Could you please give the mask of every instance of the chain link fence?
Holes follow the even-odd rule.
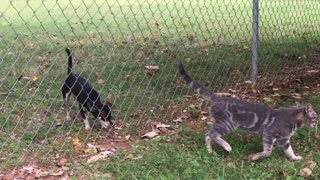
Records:
[[[255,57],[258,63],[258,81],[266,77],[286,78],[288,68],[292,74],[300,75],[297,68],[306,63],[315,63],[319,54],[320,2],[316,0],[259,0],[258,33],[252,32],[253,2],[246,0],[213,0],[199,0],[173,1],[145,0],[131,1],[115,0],[107,1],[103,0],[39,1],[32,0],[26,1],[4,0],[0,8],[0,81],[0,169],[7,168],[32,162],[36,158],[39,162],[48,163],[56,154],[68,153],[66,149],[70,149],[70,141],[74,138],[92,142],[101,141],[101,137],[116,133],[120,135],[139,132],[147,121],[160,121],[173,119],[185,102],[182,97],[189,91],[177,75],[176,62],[182,60],[185,64],[187,70],[193,78],[217,91],[234,88],[236,84],[250,79],[252,71],[252,34],[259,34],[259,47],[259,59]],[[86,133],[81,118],[78,114],[77,102],[70,103],[72,120],[68,121],[65,118],[61,89],[63,82],[67,75],[67,56],[65,52],[66,46],[72,50],[74,72],[86,78],[99,93],[102,99],[113,103],[112,111],[116,128],[101,132],[99,124]],[[92,115],[89,122],[93,122]]]

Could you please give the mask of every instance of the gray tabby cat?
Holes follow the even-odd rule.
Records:
[[[262,136],[263,142],[263,151],[249,156],[249,160],[256,160],[271,156],[273,144],[276,142],[290,160],[299,160],[303,157],[295,155],[290,144],[290,139],[291,137],[297,129],[306,126],[317,128],[317,114],[313,109],[311,103],[305,106],[294,108],[286,108],[274,109],[255,103],[228,97],[219,97],[207,90],[195,81],[191,79],[184,69],[183,64],[179,61],[179,71],[182,77],[187,83],[190,86],[202,96],[210,102],[211,106],[209,109],[213,123],[212,128],[207,133],[205,139],[207,147],[209,153],[212,153],[212,141],[223,147],[226,151],[230,152],[232,148],[222,137],[223,136],[230,133],[238,128],[246,131],[252,133]]]

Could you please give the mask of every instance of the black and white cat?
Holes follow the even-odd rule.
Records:
[[[85,126],[85,130],[91,130],[90,124],[88,118],[87,112],[91,112],[97,120],[98,119],[103,129],[107,128],[113,125],[110,106],[108,102],[104,104],[100,101],[100,97],[96,90],[92,87],[86,79],[79,75],[72,73],[72,58],[70,50],[66,47],[66,51],[68,55],[68,63],[67,72],[68,74],[66,78],[62,87],[62,93],[65,106],[66,110],[66,119],[70,121],[69,102],[70,94],[74,95],[79,104],[80,113],[84,120],[83,119]]]
[[[299,160],[303,157],[295,155],[290,144],[290,139],[291,137],[297,129],[306,126],[317,128],[317,114],[313,109],[311,104],[295,108],[287,108],[273,109],[266,106],[229,97],[219,97],[207,90],[195,81],[191,79],[185,70],[181,61],[179,64],[179,72],[188,85],[190,86],[202,96],[210,102],[211,106],[209,110],[213,123],[212,127],[206,134],[205,139],[208,151],[210,154],[212,151],[212,141],[221,146],[229,153],[232,149],[230,145],[221,137],[239,128],[248,132],[262,136],[263,142],[263,152],[256,153],[249,156],[249,160],[256,160],[271,156],[273,144],[276,142],[290,160]]]

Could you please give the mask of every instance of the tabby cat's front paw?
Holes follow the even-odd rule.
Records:
[[[293,156],[295,157],[291,157],[290,159],[295,161],[298,160],[304,159],[300,156]]]

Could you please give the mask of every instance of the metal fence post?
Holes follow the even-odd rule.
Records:
[[[257,67],[258,63],[258,39],[259,41],[258,34],[258,29],[259,11],[259,0],[253,0],[253,8],[252,25],[253,30],[252,39],[252,73],[251,80],[254,84],[256,81],[258,71]]]

